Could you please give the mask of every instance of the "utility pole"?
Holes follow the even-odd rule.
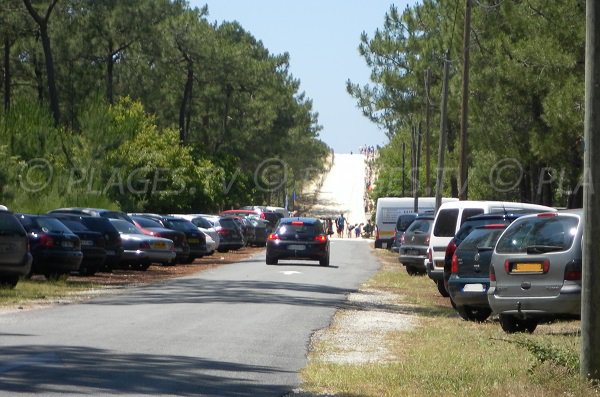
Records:
[[[471,14],[471,0],[466,0],[465,11],[464,31],[463,50],[463,66],[462,89],[461,121],[460,140],[459,176],[459,200],[466,200],[468,197],[468,144],[467,140],[468,116],[469,82],[469,58]]]
[[[584,155],[584,205],[583,260],[581,310],[581,344],[580,367],[581,375],[595,383],[600,382],[600,313],[598,309],[600,305],[600,269],[597,265],[600,257],[600,246],[597,242],[600,237],[600,190],[600,155],[600,25],[600,5],[594,0],[586,0],[586,43],[585,66],[585,106],[584,139],[585,144]]]
[[[426,190],[425,195],[429,197],[432,191],[431,187],[430,150],[430,132],[431,110],[431,106],[430,102],[429,91],[431,80],[431,70],[428,68],[426,71],[426,83],[425,81],[426,89],[425,101],[426,107],[426,115],[425,148],[426,176],[425,180]]]
[[[413,164],[412,173],[412,181],[414,204],[414,212],[417,213],[418,211],[419,185],[420,154],[421,140],[421,122],[419,122],[418,127],[412,127],[412,166]]]
[[[447,112],[449,69],[449,50],[447,50],[445,56],[444,62],[443,83],[441,105],[440,129],[438,158],[438,164],[436,184],[436,212],[441,205],[443,190],[444,168],[447,128]]]

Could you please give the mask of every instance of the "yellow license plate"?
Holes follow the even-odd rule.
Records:
[[[162,242],[157,242],[152,244],[153,248],[158,249],[165,249],[167,247],[166,243]]]
[[[199,243],[199,239],[195,238],[189,238],[188,241],[190,243],[195,244]]]
[[[512,272],[516,273],[533,272],[539,272],[539,273],[543,272],[543,264],[541,263],[515,263],[512,269]]]

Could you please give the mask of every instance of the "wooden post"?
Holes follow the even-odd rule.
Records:
[[[463,66],[462,89],[461,123],[460,138],[459,176],[459,199],[464,200],[468,199],[468,143],[467,139],[468,119],[469,80],[469,57],[471,13],[471,0],[466,0],[465,11],[464,33],[463,48]]]
[[[440,129],[437,172],[436,185],[436,212],[441,205],[443,190],[444,168],[446,144],[447,128],[447,112],[449,69],[449,49],[446,53],[444,63],[443,84],[441,106]]]

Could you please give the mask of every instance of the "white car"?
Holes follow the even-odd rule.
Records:
[[[211,222],[206,219],[204,215],[198,214],[169,214],[172,216],[179,217],[187,220],[192,222],[199,230],[210,236],[216,245],[215,250],[218,249],[220,242],[220,237],[217,231]],[[208,240],[207,242],[207,248],[210,253],[210,249],[208,249]]]

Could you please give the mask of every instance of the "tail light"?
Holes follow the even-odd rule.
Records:
[[[221,236],[228,236],[230,234],[230,230],[222,228],[219,228],[217,231],[217,233]]]
[[[575,281],[581,281],[582,279],[582,266],[581,261],[577,261],[573,260],[567,264],[565,268],[564,279],[564,280]]]
[[[380,236],[378,228],[376,228],[376,239],[379,240],[380,238]]]
[[[508,259],[504,261],[504,267],[505,271],[507,274],[510,273],[510,263]]]
[[[269,233],[268,240],[272,241],[277,240],[279,240],[279,236],[275,233],[271,233],[270,235]]]
[[[260,219],[266,219],[265,214],[261,212],[260,217]]]
[[[548,273],[550,265],[549,261],[547,258],[543,263],[543,271],[544,273]]]
[[[456,274],[458,273],[458,258],[455,254],[452,256],[451,265],[451,273]]]
[[[315,241],[323,243],[327,242],[327,237],[324,235],[316,235],[314,239]]]
[[[55,246],[55,243],[53,238],[47,235],[41,235],[40,238],[40,242],[43,247],[45,247],[50,248]]]
[[[150,245],[149,243],[144,241],[145,242],[140,242],[139,247],[141,249],[150,249]]]
[[[455,251],[456,251],[457,246],[454,237],[449,243],[446,248],[446,249],[445,253],[446,257],[451,257],[453,256]]]
[[[496,281],[496,277],[494,267],[492,266],[490,266],[489,276],[490,280],[491,281],[495,282]]]

